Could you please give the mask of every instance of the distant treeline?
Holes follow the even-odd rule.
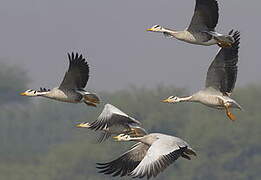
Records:
[[[7,180],[92,180],[111,179],[111,177],[98,174],[95,167],[97,162],[105,162],[113,159],[125,151],[133,143],[121,143],[110,141],[100,144],[96,143],[95,134],[85,129],[78,129],[74,126],[81,121],[94,121],[103,108],[103,103],[97,108],[88,107],[83,104],[68,104],[41,98],[35,100],[18,96],[19,92],[26,89],[29,81],[24,70],[17,67],[0,64],[0,71],[0,179]],[[233,111],[238,118],[235,122],[229,121],[222,111],[211,109],[199,104],[186,103],[182,104],[164,104],[159,101],[171,95],[186,95],[188,90],[171,87],[159,86],[151,89],[141,88],[130,88],[112,93],[100,92],[104,103],[110,103],[118,107],[125,112],[141,121],[144,127],[150,132],[162,132],[180,137],[188,142],[198,152],[198,157],[192,159],[191,161],[180,159],[155,179],[174,180],[172,179],[189,180],[257,180],[261,178],[261,109],[261,85],[254,85],[235,89],[234,98],[243,106],[244,111]]]

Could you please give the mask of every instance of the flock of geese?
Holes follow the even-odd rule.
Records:
[[[100,173],[109,174],[113,176],[128,176],[140,178],[146,177],[148,178],[155,177],[168,166],[180,157],[190,160],[192,156],[196,156],[196,152],[190,146],[187,142],[177,137],[159,133],[149,133],[142,127],[140,122],[134,118],[126,114],[116,107],[110,104],[106,104],[102,112],[95,122],[84,122],[77,125],[77,127],[91,129],[89,130],[100,131],[102,134],[98,141],[102,142],[114,135],[115,141],[133,141],[138,142],[126,152],[116,159],[110,162],[104,163],[96,163]],[[240,41],[240,32],[231,30],[227,35],[220,34],[215,31],[219,16],[218,11],[218,4],[216,0],[196,0],[195,11],[189,26],[186,30],[180,31],[173,30],[156,25],[146,31],[158,32],[185,42],[194,44],[207,46],[217,44],[220,49],[209,67],[207,73],[205,88],[189,96],[184,97],[171,96],[161,102],[169,103],[188,102],[198,102],[213,108],[224,110],[229,119],[235,120],[236,116],[229,110],[232,108],[243,109],[235,100],[231,98],[231,94],[234,88],[237,76],[238,53]],[[49,98],[54,100],[72,103],[85,103],[86,105],[96,107],[100,102],[99,97],[95,94],[84,90],[89,78],[89,66],[84,57],[77,53],[68,54],[69,63],[69,67],[60,86],[52,89],[40,88],[40,90],[34,90],[30,89],[20,94],[33,97],[39,96]]]

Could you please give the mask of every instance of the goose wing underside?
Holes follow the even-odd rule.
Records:
[[[146,154],[146,155],[136,168],[131,172],[131,176],[133,177],[142,178],[146,176],[148,180],[152,177],[155,177],[166,168],[175,161],[186,151],[187,147],[185,144],[180,147],[176,144],[177,145],[164,141],[164,139],[162,140],[158,140],[151,145]]]
[[[219,14],[218,10],[219,12],[218,4],[216,0],[196,0],[196,3],[194,13],[189,26],[188,29],[188,31],[214,31],[215,28],[218,22]]]
[[[149,146],[142,143],[137,143],[128,151],[123,154],[118,158],[117,159],[107,163],[97,163],[97,168],[100,169],[99,173],[110,174],[112,174],[112,176],[124,176],[129,175],[129,173],[133,171],[142,160],[146,154],[147,150],[148,150]]]
[[[83,89],[86,85],[89,78],[89,66],[85,59],[82,55],[71,53],[70,55],[68,52],[69,64],[69,68],[67,72],[66,72],[63,80],[61,84],[60,85],[59,89]]]
[[[96,130],[100,130],[113,128],[124,129],[128,128],[132,125],[139,125],[140,123],[139,121],[129,116],[116,107],[110,104],[106,104],[102,112],[97,119],[97,120],[90,123],[90,129]]]
[[[211,87],[215,88],[223,93],[231,93],[234,89],[237,77],[238,65],[237,67],[238,59],[238,52],[240,41],[240,33],[237,31],[234,32],[230,30],[229,35],[233,35],[233,39],[234,37],[235,41],[231,47],[223,48],[221,48],[213,61],[210,66],[207,73],[206,84],[206,88]]]

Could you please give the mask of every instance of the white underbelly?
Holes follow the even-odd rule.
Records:
[[[82,96],[80,94],[67,92],[68,93],[64,93],[64,92],[60,90],[57,90],[50,93],[51,94],[46,94],[45,98],[46,97],[54,100],[65,102],[72,103],[78,103],[82,102]]]
[[[225,108],[220,104],[220,102],[216,96],[209,95],[205,96],[204,94],[204,98],[203,98],[199,101],[200,103],[212,108],[219,109],[221,109]]]
[[[199,34],[197,37],[197,34],[194,35],[189,32],[190,31],[186,31],[182,34],[179,34],[181,35],[176,37],[176,38],[182,41],[187,42],[192,44],[201,45],[209,46],[212,45],[217,44],[217,41],[213,38],[207,41],[200,40],[202,39]]]
[[[63,102],[74,103],[79,103],[82,101],[76,101],[78,100],[71,99],[64,97],[58,97],[60,98],[54,97],[47,97],[47,98],[59,101]]]
[[[192,39],[179,39],[182,41],[197,45],[203,45],[208,46],[212,45],[217,44],[217,41],[215,39],[211,39],[211,40],[205,42],[196,40],[195,38],[190,38]]]
[[[224,109],[224,107],[220,105],[212,104],[201,103],[211,108],[223,110],[221,109]]]

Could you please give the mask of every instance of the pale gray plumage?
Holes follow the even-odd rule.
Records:
[[[196,3],[194,13],[189,26],[187,29],[187,30],[192,32],[209,31],[215,31],[215,28],[218,22],[219,14],[219,9],[218,4],[216,0],[196,0]]]
[[[126,176],[130,174],[138,165],[142,160],[146,154],[146,153],[149,148],[149,146],[145,144],[141,143],[137,143],[129,150],[123,154],[118,158],[110,162],[106,163],[97,163],[97,168],[100,169],[99,173],[110,174],[112,174],[113,177],[118,176]]]
[[[181,97],[171,96],[167,99],[162,101],[170,103],[185,102],[199,102],[210,107],[220,109],[225,109],[228,117],[233,120],[235,120],[235,116],[230,113],[229,108],[235,108],[242,109],[240,105],[233,99],[230,96],[235,85],[237,74],[238,53],[240,41],[240,34],[237,30],[236,32],[230,31],[228,35],[232,35],[235,40],[231,47],[227,47],[221,48],[213,61],[210,66],[207,73],[205,89],[195,93],[193,95],[186,97]]]
[[[91,130],[100,131],[102,132],[102,136],[99,138],[99,142],[101,142],[107,139],[113,134],[119,134],[123,133],[128,134],[132,134],[138,136],[142,136],[146,134],[147,134],[146,130],[139,126],[142,124],[137,120],[132,117],[131,117],[116,107],[110,104],[106,104],[102,112],[96,120],[90,123],[86,122],[78,124],[77,127],[85,127],[91,129]]]
[[[213,61],[210,66],[207,73],[206,84],[206,88],[208,87],[212,87],[218,90],[223,93],[231,93],[233,90],[236,82],[238,66],[237,67],[238,59],[238,54],[240,39],[240,34],[237,30],[233,35],[235,42],[230,48],[221,48]],[[229,35],[232,35],[233,31],[229,31]]]
[[[165,35],[174,37],[179,40],[193,44],[209,46],[210,45],[218,44],[219,46],[224,47],[231,46],[231,45],[234,41],[233,37],[229,35],[225,35],[215,32],[215,28],[218,22],[219,14],[219,9],[218,4],[216,0],[196,0],[196,3],[194,13],[188,28],[182,31],[178,31],[156,25],[151,28],[147,29],[149,31],[156,32],[160,32],[164,34]]]
[[[40,96],[60,101],[72,103],[78,103],[83,102],[87,104],[87,105],[96,106],[95,102],[96,103],[99,103],[99,98],[96,94],[85,91],[84,88],[86,85],[89,78],[89,66],[85,59],[82,55],[71,53],[72,54],[68,54],[69,64],[70,62],[69,67],[60,86],[47,91],[45,88],[40,88],[40,90],[39,91],[33,90],[28,90],[23,93],[21,93],[21,95],[34,97],[32,96]]]
[[[98,163],[97,169],[100,169],[100,173],[108,174],[112,174],[112,176],[126,176],[126,175],[139,178],[147,177],[148,180],[152,177],[155,177],[172,163],[180,157],[190,160],[189,155],[196,155],[195,151],[183,140],[179,138],[159,133],[152,133],[142,137],[132,138],[127,135],[122,135],[123,139],[121,140],[130,141],[136,141],[140,142],[136,144],[128,151],[115,160],[107,163]]]

